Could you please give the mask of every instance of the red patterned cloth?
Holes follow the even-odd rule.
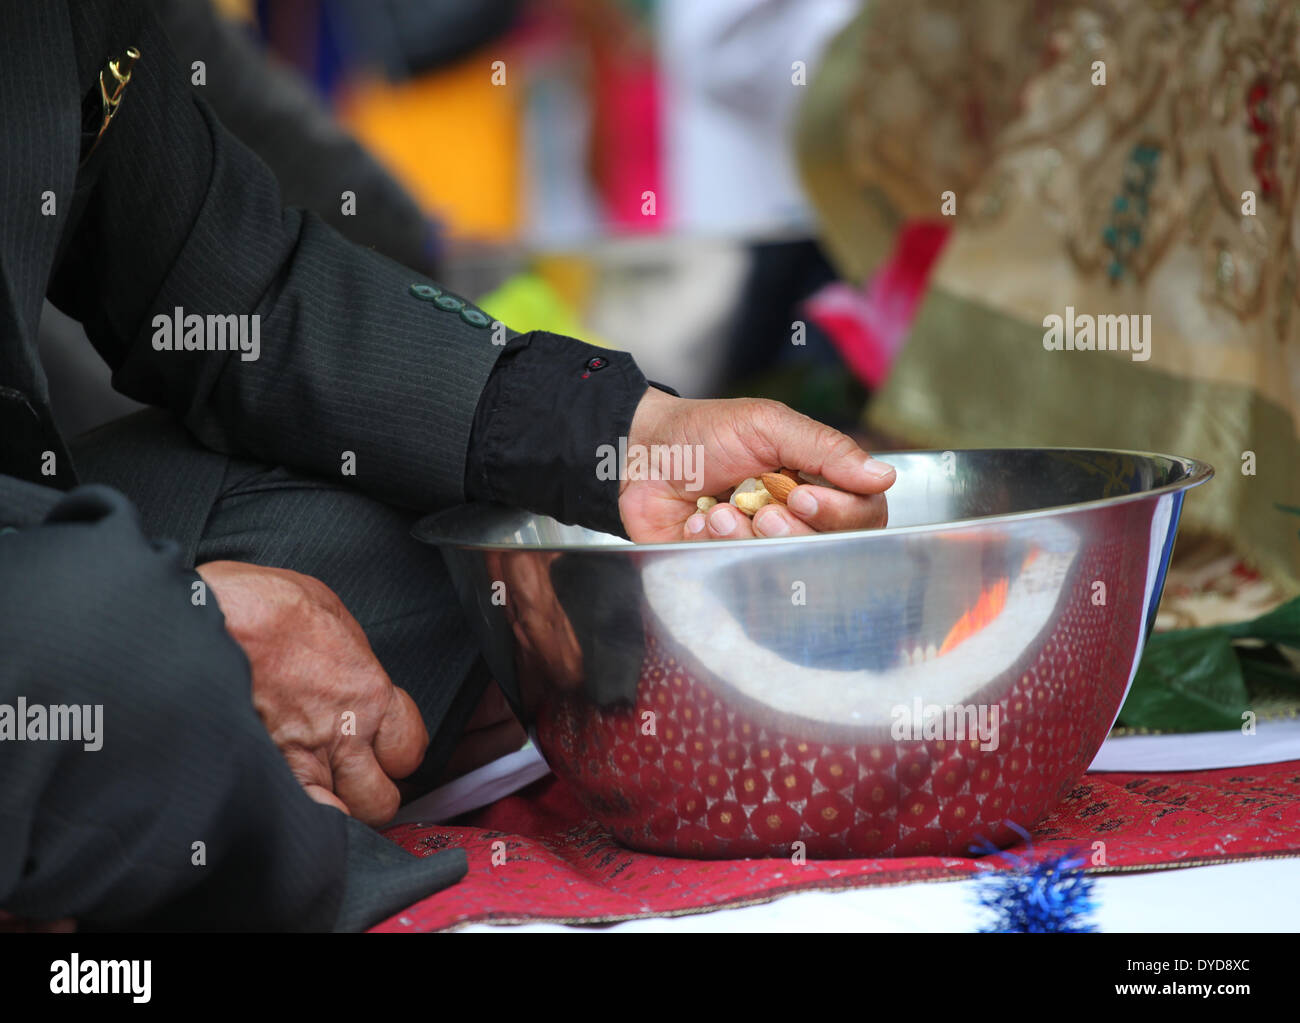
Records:
[[[641,917],[677,915],[768,901],[787,893],[966,877],[984,866],[1006,866],[1005,858],[920,857],[858,860],[810,860],[798,865],[789,859],[689,860],[638,853],[621,847],[585,813],[567,785],[551,776],[452,825],[405,824],[390,828],[387,837],[419,856],[454,846],[467,851],[470,874],[456,886],[422,901],[375,927],[377,931],[434,931],[485,921],[598,923]],[[1045,856],[1078,849],[1099,873],[1205,864],[1263,857],[1300,856],[1300,761],[1254,767],[1155,774],[1095,774],[1086,776],[1033,832],[1034,847],[1009,850],[1023,856]]]

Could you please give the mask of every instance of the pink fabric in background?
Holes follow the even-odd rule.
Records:
[[[936,222],[911,222],[901,230],[889,259],[866,285],[860,288],[844,282],[836,282],[825,286],[804,303],[807,318],[827,333],[851,371],[873,390],[884,382],[909,330],[932,268],[948,237],[949,228]]]
[[[629,57],[625,63],[608,61],[597,69],[598,90],[597,133],[599,186],[608,219],[620,230],[644,233],[659,232],[669,220],[664,200],[659,92],[660,88],[656,66],[650,57]],[[643,212],[644,194],[648,190],[655,194],[655,214],[651,217]]]

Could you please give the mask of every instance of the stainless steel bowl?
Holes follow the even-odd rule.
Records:
[[[1053,808],[1090,764],[1118,714],[1157,608],[1185,491],[1211,477],[1211,467],[1192,459],[1131,452],[1053,449],[991,449],[881,454],[899,471],[889,497],[889,528],[784,539],[640,545],[521,511],[475,505],[453,509],[422,521],[415,535],[440,546],[487,661],[553,770],[572,785],[592,814],[631,848],[709,858],[790,854],[835,857],[965,854],[974,843],[1006,844]]]

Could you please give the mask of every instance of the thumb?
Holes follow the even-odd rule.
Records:
[[[869,455],[849,436],[781,405],[776,405],[771,414],[762,418],[760,432],[771,447],[773,456],[779,465],[817,476],[844,490],[861,494],[876,494],[888,489],[897,478],[894,467]]]
[[[420,766],[429,743],[429,736],[417,706],[411,696],[402,688],[393,685],[389,704],[375,734],[373,745],[375,757],[383,771],[391,778],[405,778]]]
[[[315,784],[304,784],[304,789],[307,795],[316,802],[333,807],[350,816],[349,808],[331,790]]]

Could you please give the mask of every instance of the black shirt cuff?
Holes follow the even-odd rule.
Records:
[[[628,435],[634,413],[649,385],[629,354],[595,347],[565,336],[539,331],[511,337],[497,361],[477,406],[467,457],[465,491],[469,500],[494,501],[549,515],[559,520],[626,537],[618,508],[619,480],[600,478],[601,452],[606,444],[619,451],[619,439]]]

